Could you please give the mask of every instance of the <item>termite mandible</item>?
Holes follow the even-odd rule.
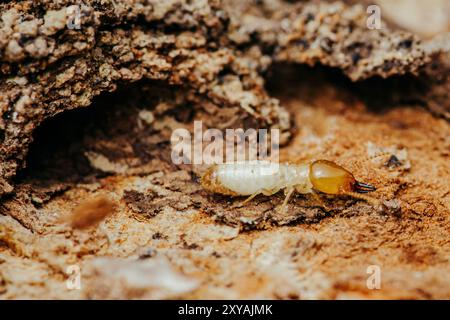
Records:
[[[327,160],[318,160],[306,163],[296,164],[272,162],[265,160],[232,162],[214,165],[207,169],[201,179],[201,183],[204,189],[210,192],[232,196],[249,196],[242,204],[243,206],[259,194],[270,196],[284,189],[286,195],[280,210],[284,211],[288,202],[294,191],[301,194],[311,194],[317,198],[317,191],[330,195],[345,195],[364,200],[375,207],[379,207],[380,201],[364,194],[376,190],[375,186],[357,181],[351,172],[335,163]]]

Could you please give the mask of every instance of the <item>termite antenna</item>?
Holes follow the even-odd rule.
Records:
[[[351,197],[363,200],[370,204],[374,207],[376,208],[380,208],[381,206],[381,201],[375,198],[369,196],[354,192],[346,192],[345,195],[351,196]]]

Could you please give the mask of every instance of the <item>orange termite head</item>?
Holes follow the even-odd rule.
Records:
[[[310,180],[315,190],[328,194],[338,195],[349,194],[353,192],[362,193],[366,193],[375,190],[375,187],[371,185],[359,182],[355,179],[352,173],[333,162],[325,160],[317,160],[310,164]]]

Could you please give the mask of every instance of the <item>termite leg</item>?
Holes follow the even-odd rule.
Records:
[[[262,192],[258,191],[251,195],[245,200],[244,201],[239,203],[235,206],[233,207],[239,207],[237,208],[245,206],[246,204],[259,194]]]
[[[312,194],[312,196],[317,204],[319,206],[327,211],[331,211],[331,210],[323,200],[317,193],[313,191]]]
[[[287,190],[285,199],[284,200],[281,207],[281,212],[285,212],[287,204],[290,198],[295,190],[295,188],[293,187],[289,187]]]
[[[247,199],[235,206],[233,207],[241,207],[245,205],[255,197],[260,194],[262,194],[266,196],[270,196],[278,192],[280,190],[278,189],[271,190],[267,189],[262,189],[264,190],[260,190],[249,196]]]

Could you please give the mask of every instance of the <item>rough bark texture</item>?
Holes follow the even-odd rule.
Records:
[[[349,298],[450,298],[449,257],[449,109],[450,62],[448,37],[444,34],[424,42],[410,32],[390,29],[367,30],[365,6],[324,1],[137,1],[86,1],[81,7],[81,29],[68,29],[68,8],[74,1],[35,1],[12,1],[0,7],[0,298]],[[325,197],[326,210],[307,197],[295,196],[284,213],[279,210],[284,195],[260,196],[243,208],[235,206],[241,199],[207,194],[197,182],[206,166],[173,165],[170,156],[170,136],[175,128],[193,129],[193,120],[202,120],[206,128],[281,128],[282,160],[329,158],[351,169],[356,176],[379,187],[374,196],[384,201],[384,210],[375,210],[366,203],[343,197]],[[370,290],[366,285],[368,266],[379,265],[382,273],[382,290]],[[82,270],[82,290],[67,289],[68,267],[75,265]],[[362,162],[364,158],[381,151],[390,153],[391,158]],[[166,277],[177,281],[160,281]]]

